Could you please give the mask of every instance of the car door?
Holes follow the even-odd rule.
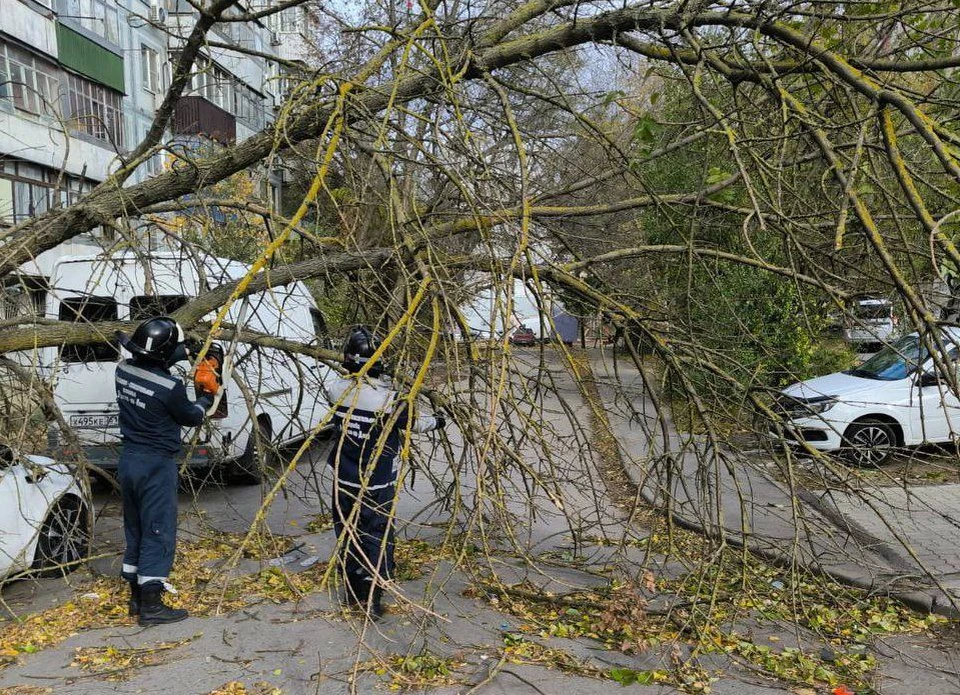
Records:
[[[33,478],[31,469],[27,467],[20,461],[0,458],[0,577],[26,568],[25,551],[35,539],[47,511],[47,500]]]
[[[923,370],[917,375],[916,386],[919,392],[919,426],[925,442],[941,442],[950,441],[960,435],[960,400],[948,380],[939,371],[931,359],[924,364]],[[960,349],[954,345],[948,351],[946,356],[947,366],[955,378],[960,379]]]

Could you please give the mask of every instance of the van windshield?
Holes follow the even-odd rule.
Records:
[[[855,317],[862,319],[889,319],[892,315],[892,306],[888,304],[870,304],[868,305],[860,305],[855,308]]]
[[[919,337],[914,335],[904,337],[885,347],[857,368],[849,371],[851,375],[865,378],[890,381],[904,379],[915,371],[928,357],[928,350],[921,345]]]
[[[188,297],[181,295],[153,295],[149,296],[136,296],[131,298],[129,303],[130,321],[141,321],[160,316],[168,316],[187,303]]]

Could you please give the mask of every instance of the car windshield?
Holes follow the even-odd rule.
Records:
[[[891,381],[905,378],[916,370],[919,364],[925,362],[928,356],[928,351],[921,345],[919,337],[914,335],[904,337],[879,351],[860,366],[850,371],[851,375],[866,378]]]

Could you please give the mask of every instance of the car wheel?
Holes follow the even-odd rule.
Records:
[[[70,494],[60,499],[50,511],[41,528],[34,558],[33,569],[37,570],[40,576],[61,576],[73,571],[88,554],[90,539],[90,520],[88,507],[77,497]]]
[[[265,421],[257,420],[258,436],[251,432],[244,451],[241,456],[230,461],[227,467],[227,474],[228,482],[233,484],[252,485],[261,483],[264,479],[271,461],[269,445],[271,437],[270,427]]]
[[[844,437],[846,455],[853,464],[860,467],[878,467],[887,461],[893,453],[897,444],[896,436],[892,428],[889,424],[879,421],[868,420],[852,424],[847,430]]]

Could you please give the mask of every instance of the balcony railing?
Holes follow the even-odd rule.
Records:
[[[236,139],[236,120],[233,115],[200,96],[184,96],[177,102],[172,123],[173,132],[177,135],[200,135],[224,144],[233,144]]]

